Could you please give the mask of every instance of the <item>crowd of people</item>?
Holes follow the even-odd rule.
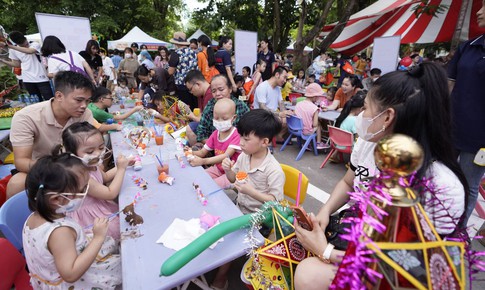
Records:
[[[135,163],[132,157],[118,156],[115,167],[105,171],[105,162],[111,155],[102,134],[110,130],[121,130],[121,124],[107,124],[109,119],[121,121],[144,108],[160,122],[186,126],[188,143],[194,150],[191,166],[202,166],[221,188],[233,187],[237,193],[236,204],[244,214],[256,212],[264,202],[283,199],[284,173],[271,151],[273,141],[284,140],[287,115],[295,115],[303,121],[303,134],[317,133],[317,149],[329,148],[322,140],[322,132],[327,124],[318,119],[318,111],[335,110],[341,111],[335,125],[354,134],[355,142],[347,171],[317,215],[310,214],[314,230],[307,230],[295,224],[296,236],[303,246],[315,255],[298,264],[294,278],[296,289],[325,289],[339,276],[337,266],[347,252],[336,250],[327,241],[324,232],[330,216],[349,200],[348,192],[356,185],[379,173],[373,154],[376,142],[394,133],[405,134],[415,139],[424,149],[424,163],[416,176],[429,178],[441,191],[440,196],[430,197],[427,191],[421,199],[439,198],[448,215],[436,214],[437,209],[425,208],[438,233],[444,238],[464,229],[476,202],[478,187],[485,168],[472,163],[476,152],[484,146],[482,105],[485,99],[479,86],[482,69],[483,35],[462,45],[448,65],[448,73],[436,63],[421,60],[418,54],[407,69],[384,74],[377,68],[372,68],[364,54],[350,61],[345,57],[332,58],[327,52],[322,52],[307,69],[293,70],[292,56],[278,57],[272,52],[269,40],[265,39],[260,42],[257,60],[243,68],[241,75],[234,71],[231,38],[221,37],[217,51],[205,34],[190,42],[183,32],[175,32],[171,41],[176,47],[171,51],[161,46],[153,57],[144,45],[134,43],[122,51],[105,51],[95,40],[89,40],[84,51],[79,53],[68,50],[56,36],[47,36],[42,46],[28,42],[21,33],[13,32],[9,35],[17,45],[10,45],[10,60],[1,61],[12,66],[22,65],[25,89],[42,96],[43,101],[26,107],[14,115],[10,135],[17,168],[6,189],[9,197],[26,189],[32,214],[27,220],[23,233],[24,250],[34,289],[45,289],[77,287],[113,289],[122,282],[119,246],[120,238],[119,219],[105,218],[118,211],[117,200],[127,167]],[[144,106],[136,106],[119,115],[112,115],[106,111],[116,99],[130,96],[147,101]],[[230,263],[220,267],[212,284],[212,289],[228,289],[227,274]],[[240,183],[235,179],[239,170],[248,173],[247,183]],[[480,27],[485,27],[485,0],[479,14]],[[294,104],[294,110],[287,109],[295,92],[301,96]],[[411,227],[405,241],[417,239]],[[41,55],[47,58],[47,69],[40,59]],[[450,148],[455,148],[459,154],[458,158]],[[52,90],[48,78],[54,82]]]

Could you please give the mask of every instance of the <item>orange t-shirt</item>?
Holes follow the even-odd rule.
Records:
[[[198,66],[199,69],[202,73],[204,77],[209,83],[211,82],[210,69],[208,65],[208,58],[207,54],[206,49],[197,54],[197,58]]]
[[[361,89],[357,88],[356,88],[353,93],[352,96],[348,96],[343,92],[342,88],[339,88],[336,93],[334,99],[334,101],[337,100],[341,101],[336,109],[340,109],[344,107],[347,101],[359,90]]]

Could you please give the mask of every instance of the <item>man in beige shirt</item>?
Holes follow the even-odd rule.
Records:
[[[54,146],[62,143],[61,136],[64,129],[73,123],[78,122],[87,121],[93,123],[92,112],[87,107],[94,89],[90,80],[78,73],[68,71],[64,71],[56,74],[54,82],[56,87],[54,97],[50,100],[31,105],[17,112],[12,119],[12,124],[10,134],[10,140],[12,144],[15,160],[15,164],[16,168],[19,172],[12,177],[7,186],[7,198],[23,190],[26,176],[30,169],[39,157],[50,154]]]

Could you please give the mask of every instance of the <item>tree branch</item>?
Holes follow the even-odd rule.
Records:
[[[345,27],[357,2],[357,0],[350,0],[343,15],[337,24],[332,30],[324,39],[320,45],[319,47],[320,51],[326,51],[330,46],[338,37],[341,33]]]

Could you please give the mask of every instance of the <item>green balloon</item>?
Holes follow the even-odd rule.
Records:
[[[257,213],[252,214],[248,214],[226,221],[212,228],[185,247],[175,253],[164,262],[160,271],[160,276],[169,276],[173,274],[221,238],[230,233],[243,228],[251,226],[251,220],[259,214]],[[262,206],[263,212],[263,218],[262,223],[268,226],[272,227],[272,208],[275,207],[278,212],[286,218],[292,214],[292,212],[289,208],[281,206],[275,202],[267,203]]]

